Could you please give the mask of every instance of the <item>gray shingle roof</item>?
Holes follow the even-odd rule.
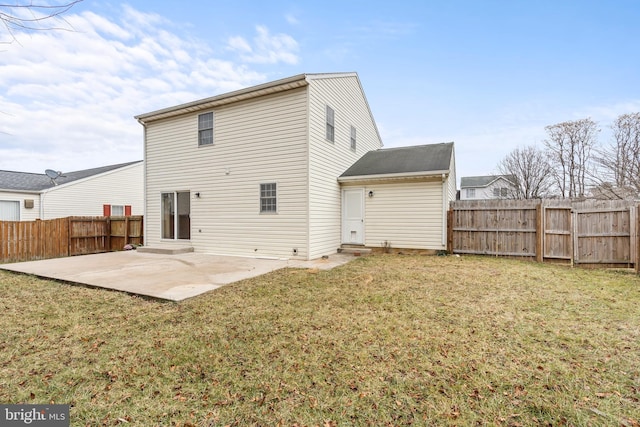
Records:
[[[462,177],[461,180],[460,188],[474,188],[485,187],[492,183],[498,179],[503,178],[515,185],[516,179],[515,175],[489,175],[485,176]]]
[[[341,178],[350,177],[376,175],[429,173],[448,172],[450,167],[454,143],[445,143],[385,149],[368,152],[341,175]]]
[[[38,192],[56,186],[46,174],[41,174],[0,170],[0,190],[7,190],[31,192]],[[130,165],[141,162],[137,161],[71,172],[63,172],[62,176],[56,179],[57,185],[60,185],[114,170]]]

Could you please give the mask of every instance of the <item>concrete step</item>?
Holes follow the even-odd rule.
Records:
[[[367,255],[372,253],[372,249],[364,247],[365,246],[349,245],[343,245],[339,248],[338,249],[338,253],[348,254],[352,254],[355,256]]]
[[[149,247],[145,246],[141,246],[136,249],[138,253],[149,253],[158,254],[171,255],[187,253],[194,251],[193,247],[169,247],[153,246]]]

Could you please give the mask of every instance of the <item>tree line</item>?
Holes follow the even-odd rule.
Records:
[[[640,113],[629,113],[618,116],[609,126],[612,132],[610,140],[600,145],[598,137],[601,131],[598,123],[589,118],[559,123],[544,127],[547,135],[542,148],[532,145],[515,149],[499,162],[497,169],[502,175],[511,175],[515,181],[515,187],[510,197],[523,199],[542,198],[562,198],[581,199],[588,198],[611,199],[634,199],[640,197]]]

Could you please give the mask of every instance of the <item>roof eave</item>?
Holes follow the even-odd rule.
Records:
[[[448,169],[446,170],[424,171],[400,173],[378,174],[367,175],[349,176],[344,176],[338,177],[338,182],[343,183],[353,182],[386,180],[405,179],[415,179],[433,177],[445,175],[448,176],[450,172]]]
[[[143,124],[157,120],[203,110],[226,104],[284,91],[308,85],[307,74],[300,74],[295,76],[266,83],[211,97],[143,114],[133,117]]]
[[[10,189],[0,188],[0,192],[11,193],[33,194],[36,195],[40,194],[43,190],[26,190],[14,189]]]

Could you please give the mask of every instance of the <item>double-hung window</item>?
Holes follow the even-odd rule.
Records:
[[[266,183],[264,184],[260,184],[260,213],[277,213],[277,183]]]
[[[508,194],[508,188],[504,187],[495,187],[493,190],[493,194],[495,198],[506,198]]]
[[[213,128],[214,120],[213,111],[208,113],[200,114],[198,117],[198,146],[209,145],[213,145]]]
[[[326,139],[334,143],[335,135],[335,114],[333,109],[327,105],[326,108]]]

